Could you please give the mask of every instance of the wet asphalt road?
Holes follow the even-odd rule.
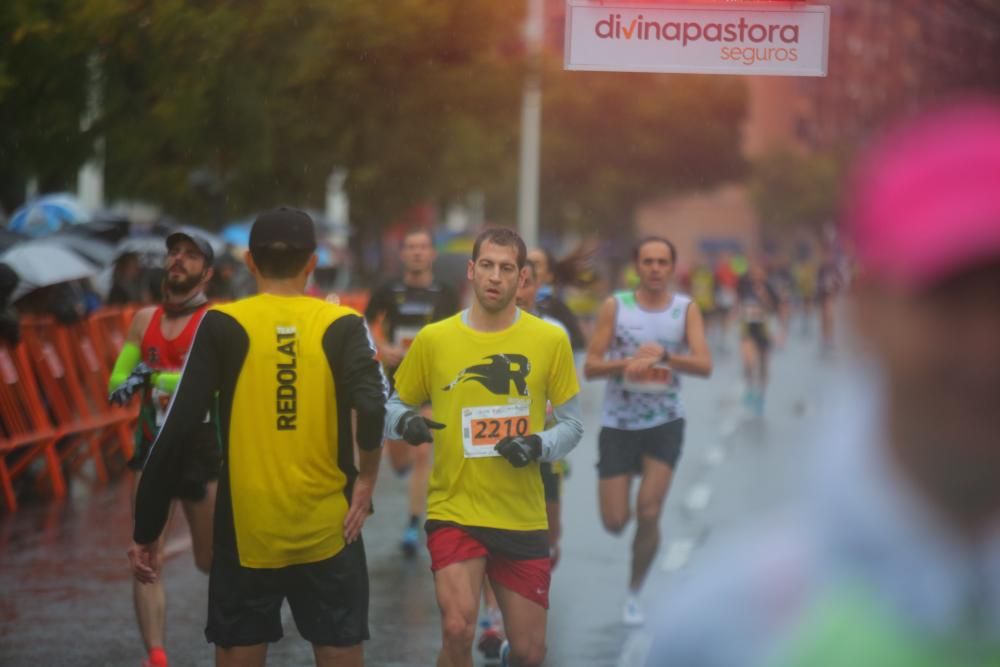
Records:
[[[130,537],[129,499],[132,477],[124,476],[99,489],[77,479],[66,503],[23,506],[16,514],[0,516],[0,666],[138,666],[144,656],[132,612],[131,585],[125,553]],[[669,593],[671,584],[713,539],[790,500],[821,412],[827,384],[838,373],[836,360],[821,359],[814,341],[795,338],[776,357],[765,419],[750,419],[741,408],[738,361],[733,344],[729,355],[716,355],[716,370],[711,380],[686,380],[684,392],[688,413],[687,442],[662,521],[664,541],[642,596],[648,604]],[[584,383],[585,437],[571,457],[571,475],[564,486],[562,561],[553,576],[547,666],[556,667],[587,665],[625,667],[636,664],[641,634],[630,634],[618,621],[628,575],[631,529],[620,539],[607,535],[600,526],[596,495],[596,438],[602,382]],[[385,466],[376,492],[376,512],[365,528],[371,583],[371,641],[366,644],[367,665],[393,667],[434,665],[439,639],[439,623],[426,552],[409,562],[398,555],[397,541],[406,516],[405,483]],[[175,667],[213,665],[213,650],[203,639],[207,581],[195,568],[188,549],[184,519],[178,511],[171,528],[167,549],[173,552],[165,567],[168,601],[167,650]],[[298,636],[285,607],[285,639],[269,649],[269,665],[313,665],[311,648]]]

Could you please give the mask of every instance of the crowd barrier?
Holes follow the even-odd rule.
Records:
[[[0,346],[0,477],[5,505],[12,511],[18,506],[13,482],[39,458],[43,459],[44,471],[39,481],[54,498],[66,495],[65,473],[76,474],[89,461],[97,481],[104,482],[109,478],[107,458],[118,453],[125,461],[132,456],[134,423],[138,405],[126,409],[109,405],[107,398],[108,377],[125,337],[134,308],[105,308],[84,321],[71,325],[59,325],[50,317],[27,316],[21,319],[22,340],[16,347]]]
[[[78,475],[88,462],[97,482],[105,482],[110,478],[109,459],[128,460],[133,454],[133,435],[139,406],[136,400],[126,409],[108,404],[108,378],[126,338],[129,326],[138,306],[103,307],[83,321],[70,325],[57,324],[51,317],[26,316],[21,319],[22,339],[16,348],[0,343],[0,485],[5,506],[11,511],[18,508],[14,482],[40,460],[44,471],[36,481],[53,498],[65,497],[67,490],[66,473]],[[339,302],[363,312],[368,296],[367,292],[340,294]]]

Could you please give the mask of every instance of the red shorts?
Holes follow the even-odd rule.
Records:
[[[495,585],[499,585],[547,609],[551,576],[551,561],[550,557],[530,558],[516,558],[507,553],[501,553],[492,545],[488,545],[490,535],[494,535],[503,540],[504,534],[520,536],[519,531],[507,531],[496,529],[472,528],[479,536],[474,536],[466,529],[453,525],[445,525],[428,530],[427,546],[431,557],[431,570],[435,572],[452,564],[478,558],[486,558],[486,573]],[[543,540],[544,551],[548,551],[548,542]],[[532,531],[540,533],[544,540],[545,531]]]

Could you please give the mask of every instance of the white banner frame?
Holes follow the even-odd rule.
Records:
[[[600,71],[707,74],[753,76],[826,77],[828,68],[829,50],[830,6],[791,2],[744,2],[721,4],[708,4],[629,2],[603,2],[599,0],[566,0],[564,69],[574,71]],[[709,49],[716,47],[698,44],[696,49],[688,49],[688,26],[696,23],[676,20],[686,15],[689,19],[712,14],[736,21],[749,15],[794,18],[798,37],[804,27],[815,30],[819,21],[819,39],[808,47],[809,65],[792,64],[787,60],[778,63],[778,56],[790,57],[792,49],[781,46],[761,46],[745,40],[730,41],[721,37],[722,29],[717,40],[710,39],[705,43],[718,42],[719,53],[715,63],[710,63]],[[649,17],[654,15],[666,32],[666,25],[684,26],[684,35],[678,34],[675,39],[659,38],[660,30]],[[646,22],[638,24],[638,31],[645,27],[648,38],[651,25],[657,29],[657,39],[652,42],[636,33],[636,23],[627,19],[637,19],[641,13]],[[607,12],[609,17],[616,15],[626,20],[608,19],[594,23],[594,12]],[[734,54],[736,49],[748,56],[723,63],[722,53]],[[621,34],[626,21],[632,30],[625,29],[626,39],[610,37],[611,33]],[[597,34],[597,23],[606,24],[608,36]],[[759,55],[775,56],[775,61],[756,60]],[[797,62],[802,45],[796,42],[794,48]],[[660,49],[655,57],[649,56],[653,49]],[[678,40],[681,44],[662,44]],[[576,29],[586,33],[573,34]]]

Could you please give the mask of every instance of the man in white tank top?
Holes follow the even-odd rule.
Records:
[[[633,257],[640,284],[635,292],[619,292],[602,304],[583,370],[587,378],[607,377],[599,445],[599,495],[602,521],[606,529],[613,534],[621,534],[632,515],[630,491],[634,476],[640,479],[635,511],[637,527],[632,549],[632,566],[628,592],[623,611],[623,623],[639,626],[644,620],[637,596],[660,543],[659,520],[681,450],[685,423],[678,373],[707,377],[712,371],[712,361],[701,312],[688,296],[673,292],[672,280],[676,264],[676,251],[670,240],[650,236],[637,244]]]

